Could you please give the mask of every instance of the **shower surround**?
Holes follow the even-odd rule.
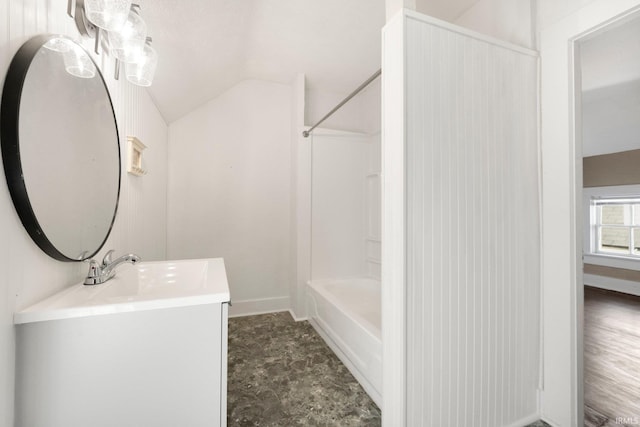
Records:
[[[369,134],[317,129],[311,137],[312,151],[311,170],[311,277],[306,288],[306,311],[309,321],[379,406],[382,402],[381,288],[380,284],[381,262],[381,190],[380,186],[381,156],[380,132]]]

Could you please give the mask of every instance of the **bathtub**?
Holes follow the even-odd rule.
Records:
[[[307,311],[310,323],[351,372],[378,406],[382,405],[382,371],[381,316],[381,296],[380,281],[368,278],[347,278],[343,279],[320,280],[308,282],[307,291]]]

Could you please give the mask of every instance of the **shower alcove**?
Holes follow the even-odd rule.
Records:
[[[378,71],[350,95],[321,121],[322,125],[303,137],[303,131],[310,127],[301,125],[321,116],[314,112],[325,114],[339,99],[329,99],[325,96],[305,90],[304,76],[300,76],[297,83],[297,143],[295,147],[297,196],[296,201],[296,284],[292,292],[292,312],[297,319],[306,318],[379,406],[382,402],[381,277],[381,89]]]
[[[382,393],[380,269],[381,265],[380,132],[370,134],[318,129],[310,136],[311,154],[311,253],[310,279],[306,291],[306,309],[309,321],[348,368],[375,402],[380,406]]]

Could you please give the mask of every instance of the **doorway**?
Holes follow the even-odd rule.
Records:
[[[574,41],[575,90],[576,184],[576,233],[583,256],[576,268],[578,306],[583,308],[583,331],[578,331],[578,359],[583,362],[582,377],[584,418],[584,426],[635,425],[640,423],[640,390],[634,376],[640,369],[640,346],[637,342],[640,335],[640,167],[640,138],[636,138],[640,131],[640,55],[640,14],[632,13],[586,33]]]

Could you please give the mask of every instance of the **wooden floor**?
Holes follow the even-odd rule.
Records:
[[[585,427],[605,427],[640,426],[640,297],[585,287],[584,326],[584,369]]]

